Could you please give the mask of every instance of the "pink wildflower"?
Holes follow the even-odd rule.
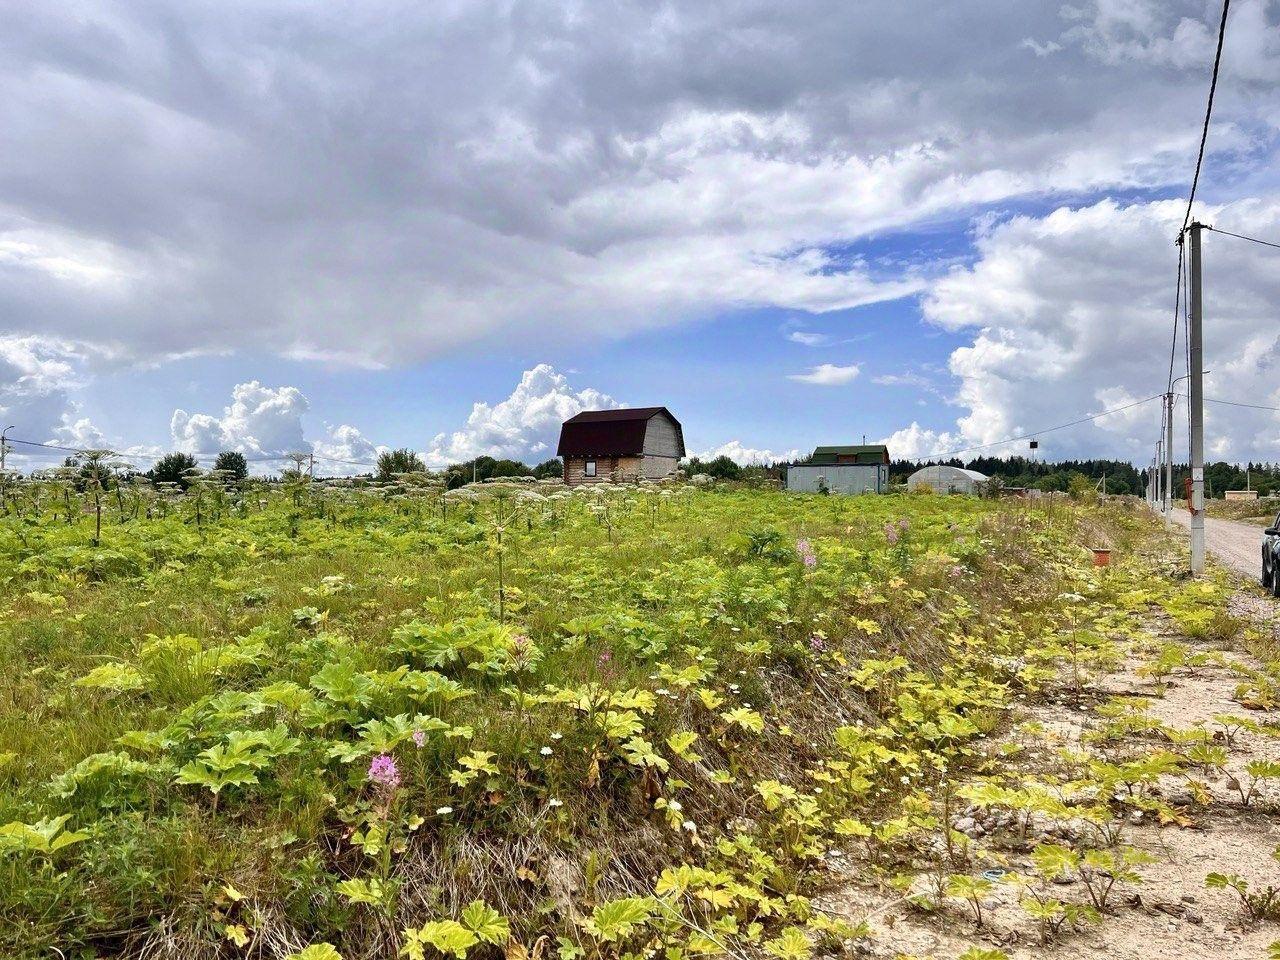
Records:
[[[799,558],[805,567],[811,569],[817,566],[818,560],[815,552],[810,541],[806,538],[802,538],[797,540],[795,549]]]
[[[389,792],[394,791],[400,784],[401,780],[399,771],[393,757],[388,754],[380,754],[371,761],[368,773],[368,780],[379,788]]]
[[[891,545],[897,544],[900,536],[899,528],[891,522],[885,525],[885,534],[887,542]]]
[[[531,641],[525,634],[516,634],[511,641],[511,654],[513,661],[518,669],[524,669],[530,663],[531,647]]]
[[[416,747],[420,749],[425,745],[426,739],[426,732],[420,729],[415,729],[412,734],[412,740]]]
[[[826,647],[825,641],[820,637],[816,635],[811,635],[809,642],[811,649],[816,653],[820,653],[825,651]]]

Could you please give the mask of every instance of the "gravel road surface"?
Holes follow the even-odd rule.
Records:
[[[1256,579],[1261,575],[1261,549],[1262,527],[1227,520],[1205,517],[1205,534],[1207,551],[1220,562],[1246,576]],[[1175,509],[1172,514],[1173,520],[1185,527],[1190,527],[1190,515],[1186,510]]]

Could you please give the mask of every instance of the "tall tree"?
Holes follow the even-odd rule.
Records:
[[[242,480],[248,476],[248,464],[244,455],[237,451],[223,451],[218,454],[214,464],[214,470],[221,471],[226,474],[229,479]]]
[[[168,483],[177,484],[185,489],[190,481],[185,472],[197,466],[195,458],[191,455],[183,452],[172,452],[162,457],[156,461],[149,475],[154,483]]]
[[[742,468],[734,461],[726,455],[721,455],[709,461],[703,461],[696,457],[690,458],[685,466],[685,470],[688,475],[705,474],[717,479],[730,480],[737,480],[741,478]]]
[[[407,448],[403,448],[383,452],[378,456],[377,465],[377,480],[385,482],[392,480],[396,474],[424,472],[427,468],[416,452]]]
[[[563,476],[563,463],[558,457],[542,462],[533,468],[533,476],[540,479],[549,478],[559,478]]]

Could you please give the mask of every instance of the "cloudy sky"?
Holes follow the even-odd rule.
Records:
[[[414,446],[438,464],[484,452],[536,461],[552,455],[560,420],[586,406],[667,404],[683,422],[691,450],[759,459],[826,442],[889,438],[895,455],[913,456],[998,440],[1161,392],[1168,371],[1177,234],[1196,152],[1220,5],[1192,0],[793,2],[332,2],[0,3],[0,417],[23,439],[148,451],[238,449],[259,457],[307,447],[337,459],[367,460],[379,446]],[[1199,214],[1227,230],[1280,239],[1280,2],[1240,0],[1233,4]],[[1212,233],[1205,249],[1207,395],[1280,407],[1280,254]],[[1148,457],[1159,415],[1153,403],[1045,439],[1045,454]],[[1280,414],[1211,404],[1208,441],[1212,456],[1280,461]]]

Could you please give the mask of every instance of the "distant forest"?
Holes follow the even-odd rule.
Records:
[[[900,483],[923,466],[939,463],[975,470],[988,476],[999,477],[1006,486],[1037,488],[1043,490],[1068,491],[1073,478],[1083,476],[1097,483],[1105,475],[1107,493],[1144,494],[1146,481],[1145,474],[1126,461],[1093,459],[1046,462],[1018,456],[1009,458],[981,457],[963,461],[959,459],[931,460],[921,463],[905,460],[893,460],[890,467],[891,482]],[[1246,489],[1246,484],[1263,496],[1280,493],[1280,464],[1262,464],[1250,463],[1246,466],[1217,462],[1205,466],[1206,496],[1220,499],[1226,490]],[[1187,464],[1174,464],[1174,494],[1179,495],[1190,472]]]
[[[981,457],[965,460],[955,458],[919,462],[901,459],[890,461],[890,482],[900,484],[921,467],[940,463],[970,469],[1002,480],[1004,486],[1059,491],[1079,490],[1085,481],[1094,486],[1105,475],[1107,493],[1143,495],[1146,477],[1129,462],[1101,459],[1042,461],[1018,456],[1009,458]],[[481,456],[472,461],[452,465],[437,473],[450,489],[475,480],[524,476],[553,479],[562,475],[562,461],[553,458],[533,466],[514,460]],[[1206,465],[1206,496],[1221,499],[1226,490],[1252,488],[1262,496],[1280,495],[1280,463],[1237,465],[1221,462]],[[705,461],[693,456],[682,464],[686,475],[703,474],[727,481],[785,481],[786,463],[742,466],[724,455]],[[197,461],[188,454],[171,453],[159,460],[141,476],[186,488]],[[398,474],[427,470],[418,455],[410,449],[382,452],[376,472],[359,475],[386,481]],[[248,473],[245,457],[233,452],[222,453],[214,467],[234,479],[243,479]],[[1190,471],[1185,463],[1175,465],[1175,490],[1180,494]],[[79,457],[68,457],[65,466],[73,469],[81,466]]]

